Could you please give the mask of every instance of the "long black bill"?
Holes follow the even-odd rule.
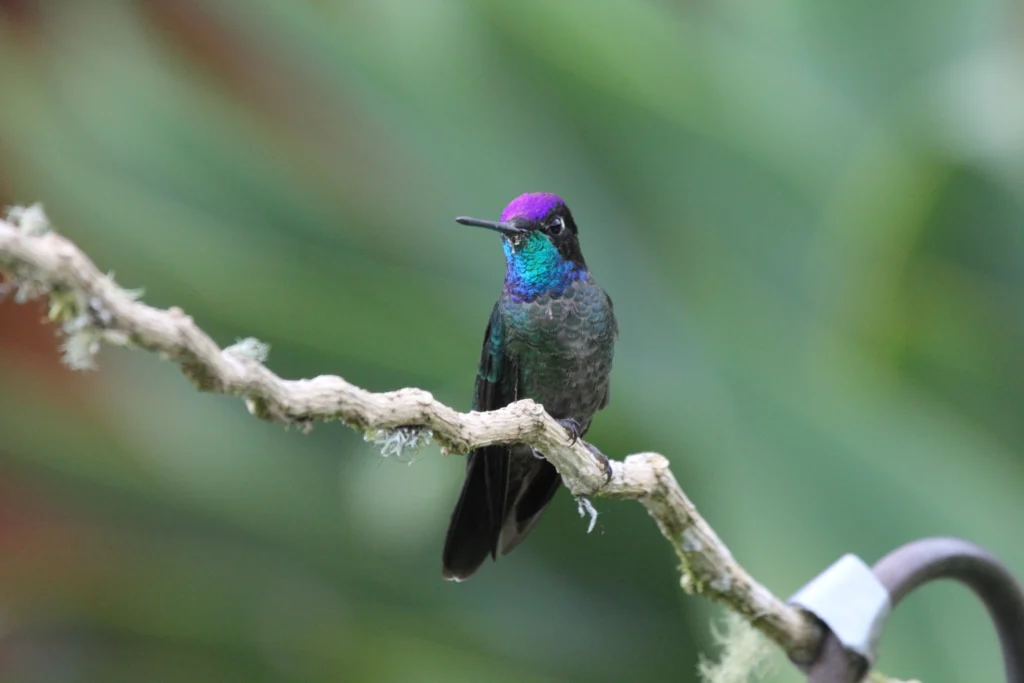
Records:
[[[464,225],[487,228],[501,233],[507,236],[513,236],[527,231],[514,225],[509,222],[500,222],[490,221],[466,217],[456,217],[456,222]]]

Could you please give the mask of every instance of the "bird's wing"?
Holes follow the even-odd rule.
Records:
[[[605,300],[606,299],[611,320],[610,334],[612,344],[617,339],[619,332],[617,322],[614,315],[614,309],[611,297],[604,291]],[[606,388],[605,393],[597,410],[602,410],[609,404],[610,398],[610,380]]]
[[[510,448],[504,444],[477,449],[468,455],[466,477],[448,529],[443,554],[443,573],[446,578],[465,579],[477,570],[489,554],[495,556],[504,516],[508,491]],[[518,369],[514,358],[507,355],[504,330],[499,305],[495,304],[484,337],[472,406],[476,411],[490,411],[506,406],[518,399]]]

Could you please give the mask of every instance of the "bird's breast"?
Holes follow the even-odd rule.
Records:
[[[519,398],[531,398],[543,404],[549,413],[558,418],[573,417],[586,425],[601,405],[607,392],[617,327],[611,307],[602,289],[592,282],[580,282],[568,287],[557,295],[545,294],[530,302],[507,302],[503,309],[509,355],[517,360]]]

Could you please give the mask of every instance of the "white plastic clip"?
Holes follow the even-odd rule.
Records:
[[[790,598],[789,603],[805,610],[824,622],[845,648],[865,658],[870,665],[874,664],[876,649],[883,624],[892,608],[889,593],[868,565],[855,555],[846,554],[806,585]]]

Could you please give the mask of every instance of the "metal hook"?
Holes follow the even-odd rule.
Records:
[[[998,559],[976,545],[963,540],[950,538],[931,538],[911,542],[891,552],[876,563],[872,569],[877,584],[883,586],[888,595],[887,603],[894,607],[911,592],[926,583],[941,579],[952,579],[968,586],[985,605],[994,624],[1001,644],[1007,683],[1024,683],[1024,594],[1014,577]],[[874,659],[874,647],[889,610],[888,606],[855,611],[862,616],[856,628],[847,623],[845,632],[838,632],[828,622],[830,612],[823,616],[817,614],[815,599],[807,606],[805,591],[815,585],[841,585],[832,579],[820,582],[839,562],[794,596],[794,602],[826,623],[830,629],[817,659],[807,670],[809,683],[856,683],[863,678]],[[843,644],[843,637],[850,643],[850,633],[869,634],[867,649]],[[826,592],[830,596],[823,604],[832,605],[839,599],[848,601],[858,593],[847,593],[844,598],[838,591]],[[859,572],[856,584],[863,588],[871,583]]]

